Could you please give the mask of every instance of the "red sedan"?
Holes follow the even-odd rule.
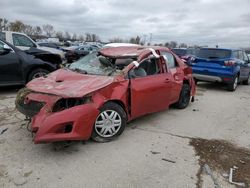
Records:
[[[103,142],[109,141],[120,135],[123,132],[127,122],[143,115],[160,111],[167,109],[172,104],[181,109],[187,107],[191,99],[195,94],[195,85],[192,75],[192,70],[187,66],[174,54],[169,49],[162,47],[118,47],[114,48],[107,48],[95,53],[90,54],[72,64],[67,68],[58,70],[44,77],[38,78],[33,80],[27,84],[26,88],[19,91],[16,100],[16,106],[19,111],[27,116],[31,117],[31,122],[32,130],[35,134],[34,143],[44,143],[57,141],[74,140],[88,140],[90,137],[96,141]]]

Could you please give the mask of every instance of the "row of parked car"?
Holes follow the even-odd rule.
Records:
[[[192,67],[193,73],[193,77],[195,78],[196,82],[200,81],[219,82],[227,84],[228,90],[232,91],[236,90],[239,83],[242,83],[246,85],[250,85],[250,57],[246,54],[244,50],[238,49],[209,48],[200,48],[192,49],[194,48],[184,49],[180,49],[172,49],[180,58],[190,66]]]
[[[0,34],[0,39],[5,41],[11,44],[20,49],[32,54],[36,53],[43,53],[43,55],[46,51],[46,61],[56,61],[58,64],[63,63],[61,64],[70,63],[80,58],[93,51],[97,50],[102,46],[92,43],[87,44],[81,43],[72,43],[73,46],[68,47],[64,47],[54,42],[37,42],[33,41],[30,37],[22,33],[17,32],[5,31],[1,31]]]
[[[203,81],[222,82],[227,84],[230,91],[234,91],[239,83],[249,85],[250,67],[249,59],[243,50],[209,48],[187,49],[188,53],[178,53],[181,49],[170,49],[163,47],[151,47],[128,44],[109,44],[100,49],[95,49],[64,68],[45,60],[47,52],[36,47],[23,51],[4,40],[0,40],[0,85],[28,84],[18,92],[16,99],[16,108],[26,116],[32,119],[31,124],[32,130],[35,134],[34,143],[43,143],[59,141],[84,140],[91,138],[99,142],[105,142],[110,141],[121,135],[127,122],[146,114],[157,112],[169,108],[170,104],[180,109],[186,108],[190,101],[194,101],[196,82]]]

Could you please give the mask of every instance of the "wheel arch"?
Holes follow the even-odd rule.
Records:
[[[127,116],[128,116],[127,108],[126,107],[123,101],[122,101],[118,99],[112,99],[110,100],[109,100],[105,102],[104,102],[102,106],[110,102],[115,103],[122,107]]]
[[[30,75],[32,71],[36,70],[37,69],[44,69],[49,71],[50,72],[54,71],[55,70],[50,67],[51,66],[45,65],[38,65],[31,67],[27,72],[25,76],[25,81],[27,84]]]

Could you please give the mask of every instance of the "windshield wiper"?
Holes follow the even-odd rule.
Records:
[[[76,68],[72,70],[75,71],[79,73],[86,74],[88,74],[86,70],[78,69],[80,68]]]
[[[212,56],[207,58],[212,59],[216,59],[220,57],[216,57]]]

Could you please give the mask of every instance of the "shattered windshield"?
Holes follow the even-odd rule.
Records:
[[[92,53],[71,64],[69,68],[74,71],[76,71],[85,74],[89,74],[106,76],[110,76],[117,75],[122,73],[121,69],[118,69],[116,65],[115,64],[115,60],[104,56],[100,55],[96,52],[97,53]]]

